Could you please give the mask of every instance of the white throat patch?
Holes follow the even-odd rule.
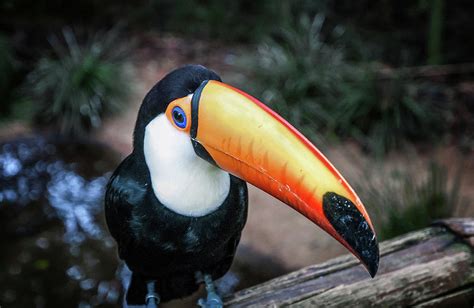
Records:
[[[230,185],[230,177],[228,173],[203,160],[195,154],[189,135],[179,130],[172,125],[163,113],[151,121],[145,128],[144,147],[145,160],[150,173],[153,191],[160,202],[169,209],[182,215],[196,217],[205,215],[217,209],[223,202],[229,193]]]

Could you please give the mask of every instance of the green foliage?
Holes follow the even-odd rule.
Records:
[[[365,187],[358,187],[365,204],[375,215],[377,231],[381,239],[386,239],[422,228],[426,227],[435,220],[452,216],[461,202],[460,189],[462,176],[460,172],[454,175],[454,180],[450,185],[447,169],[436,163],[432,163],[426,167],[427,171],[421,179],[419,173],[421,169],[408,166],[394,171],[387,177],[378,178],[369,172],[364,178],[369,180]]]
[[[295,15],[299,15],[303,12],[319,10],[327,5],[328,0],[282,0],[278,1],[266,0],[236,0],[232,1],[210,0],[189,0],[185,1],[165,0],[137,0],[133,1],[117,0],[104,0],[100,1],[86,0],[79,1],[51,0],[4,0],[0,5],[0,19],[16,24],[16,21],[31,23],[43,27],[53,24],[57,27],[62,25],[89,26],[101,27],[110,26],[119,22],[125,22],[133,29],[167,31],[184,34],[186,36],[245,42],[255,41],[270,33],[277,27],[284,24]]]
[[[250,75],[256,83],[254,92],[296,126],[312,137],[320,133],[330,140],[341,138],[354,138],[373,152],[381,154],[402,144],[407,140],[431,140],[443,134],[445,108],[450,106],[433,106],[420,94],[431,85],[409,82],[402,76],[391,75],[387,78],[378,75],[378,66],[349,61],[345,51],[361,45],[347,40],[343,27],[337,26],[331,31],[323,31],[324,19],[323,15],[317,15],[312,21],[304,15],[293,27],[282,30],[279,36],[266,42],[259,47],[257,54],[241,65],[251,69]]]
[[[443,18],[443,14],[444,0],[435,0],[431,2],[430,22],[428,36],[428,58],[427,63],[433,65],[438,65],[442,63],[442,38]]]
[[[216,38],[227,41],[233,40],[246,41],[250,41],[262,37],[262,35],[271,31],[275,21],[279,21],[281,2],[268,0],[258,1],[247,0],[231,1],[212,0],[206,1],[192,0],[188,1],[154,0],[148,3],[147,8],[135,17],[133,23],[147,21],[149,25],[171,31],[179,32],[188,35],[197,35],[207,38]],[[155,18],[159,15],[162,18]]]
[[[62,0],[2,0],[0,3],[0,19],[7,24],[11,23],[19,28],[24,24],[34,25],[37,28],[50,25],[59,26],[67,24],[73,24],[76,26],[89,26],[93,25],[98,27],[111,26],[124,19],[126,14],[134,10],[148,2],[148,0],[138,0],[134,1],[118,0],[103,0],[99,1],[91,0],[72,1]]]
[[[278,37],[268,40],[259,46],[257,54],[241,64],[243,68],[251,68],[251,75],[255,82],[255,90],[266,103],[270,103],[275,110],[283,115],[291,122],[307,132],[314,132],[325,126],[331,120],[331,116],[321,103],[336,97],[338,89],[333,86],[343,81],[343,72],[349,68],[345,61],[343,52],[341,48],[331,46],[323,41],[321,30],[324,22],[324,16],[318,15],[312,20],[305,16],[300,19],[294,27],[283,29]]]
[[[5,36],[0,34],[0,72],[2,72],[0,75],[0,93],[3,95],[8,89],[12,74],[14,70],[14,57],[12,49],[8,40]]]
[[[438,90],[436,85],[414,81],[402,76],[395,76],[384,80],[372,80],[372,87],[377,87],[371,100],[366,98],[356,101],[342,100],[340,104],[346,106],[341,114],[348,125],[349,136],[355,137],[364,145],[374,153],[380,155],[388,151],[405,145],[407,141],[422,143],[439,141],[446,131],[446,120],[451,112],[451,107],[448,101],[443,104],[437,104],[429,92]],[[352,97],[351,93],[347,93],[347,97]]]
[[[17,120],[27,120],[31,119],[31,105],[28,99],[21,94],[21,89],[20,85],[25,75],[24,69],[16,57],[14,48],[12,47],[9,39],[5,35],[0,35],[0,95],[1,99],[0,108],[0,125],[8,122],[14,119]]]
[[[96,34],[86,45],[79,45],[73,32],[69,29],[63,29],[63,42],[57,37],[51,37],[50,42],[55,54],[41,58],[36,67],[28,76],[25,89],[36,104],[35,120],[39,124],[54,128],[59,132],[66,135],[76,136],[84,134],[92,129],[100,126],[104,117],[120,110],[129,89],[124,68],[126,52],[117,41],[118,37],[118,29],[103,33]]]
[[[430,25],[430,13],[437,12],[435,7],[438,0],[359,1],[341,0],[281,0],[277,1],[265,0],[256,1],[248,0],[223,1],[217,0],[193,0],[185,1],[163,0],[137,0],[133,1],[117,0],[105,0],[99,1],[87,0],[77,1],[53,0],[2,0],[0,4],[0,21],[10,29],[31,29],[30,25],[34,25],[35,30],[57,28],[66,25],[73,25],[77,27],[104,27],[125,21],[132,29],[178,32],[187,36],[217,39],[236,42],[254,42],[273,33],[279,27],[286,26],[294,19],[306,14],[311,15],[322,12],[327,16],[331,24],[343,24],[368,41],[372,42],[373,52],[380,60],[397,66],[425,64],[427,57],[427,46],[437,46],[436,41],[441,28],[443,33],[442,41],[443,49],[442,60],[446,63],[457,63],[470,62],[474,53],[474,42],[471,38],[471,31],[462,31],[458,29],[471,29],[473,24],[471,13],[474,8],[474,2],[470,0],[444,1],[441,17],[435,14],[433,32],[428,29]]]
[[[2,98],[2,102],[0,105],[0,118],[4,118],[9,114],[11,106],[11,102],[14,98],[14,82],[16,78],[16,61],[13,50],[7,37],[0,34],[0,95]]]

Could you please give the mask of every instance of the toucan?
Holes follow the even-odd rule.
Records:
[[[216,73],[200,65],[188,65],[170,72],[148,92],[139,110],[133,136],[133,151],[121,163],[110,178],[105,194],[105,214],[109,231],[117,243],[119,256],[133,272],[125,299],[129,305],[146,305],[154,307],[163,302],[188,296],[197,291],[201,283],[206,284],[207,296],[198,303],[206,307],[222,307],[222,302],[212,282],[221,277],[229,270],[247,218],[248,197],[247,182],[274,196],[305,216],[335,238],[360,260],[372,277],[377,273],[379,259],[379,249],[373,225],[361,201],[349,184],[322,153],[303,135],[269,107],[250,95],[223,82]]]

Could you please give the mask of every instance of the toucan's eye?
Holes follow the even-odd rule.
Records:
[[[186,115],[182,108],[178,106],[175,106],[172,110],[172,117],[175,124],[180,128],[185,128],[187,123]]]

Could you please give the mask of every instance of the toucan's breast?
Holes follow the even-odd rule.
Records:
[[[230,184],[230,178],[229,174],[197,156],[194,151],[189,136],[173,127],[165,115],[161,114],[151,121],[146,128],[144,142],[144,151],[145,159],[150,175],[151,186],[156,197],[164,206],[179,214],[187,216],[198,217],[206,215],[214,211],[221,206],[229,194]]]

